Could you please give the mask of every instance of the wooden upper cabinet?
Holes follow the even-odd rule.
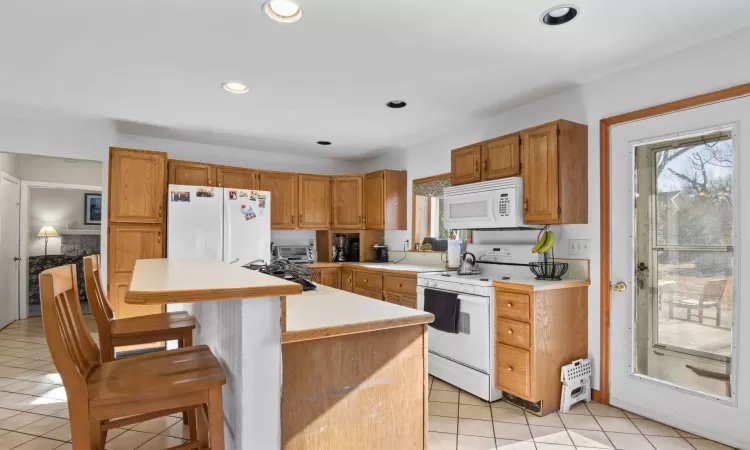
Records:
[[[298,205],[297,196],[298,192],[297,183],[297,173],[261,171],[259,174],[259,182],[258,189],[262,191],[271,191],[271,229],[296,229],[298,221]]]
[[[169,160],[169,184],[200,186],[216,186],[216,167],[212,165],[208,164],[185,161],[173,160]]]
[[[222,187],[238,189],[258,189],[258,171],[254,170],[235,167],[223,166],[216,166],[216,184],[218,187]]]
[[[363,176],[357,175],[355,176],[333,176],[333,191],[332,195],[333,203],[333,228],[338,229],[363,229]]]
[[[406,190],[407,178],[406,171],[384,170],[367,174],[364,178],[364,229],[381,230],[406,230],[407,226],[406,211]]]
[[[516,176],[520,174],[520,134],[511,135],[491,140],[482,145],[482,180],[492,180],[507,177]]]
[[[298,177],[299,197],[298,209],[299,213],[298,227],[301,228],[321,230],[330,229],[331,203],[331,177],[327,176],[300,174]]]
[[[481,170],[480,170],[482,151],[482,146],[478,144],[454,150],[451,155],[451,179],[452,185],[458,185],[481,181]]]
[[[522,174],[524,181],[524,221],[528,224],[559,224],[588,223],[588,131],[585,125],[562,120],[530,129],[522,132]]]
[[[166,192],[166,181],[167,153],[116,148],[110,148],[109,187],[109,222],[120,222],[163,223],[165,214],[164,207]]]
[[[364,204],[364,228],[371,229],[381,230],[385,228],[385,170],[372,173],[366,174],[364,178],[363,194]]]

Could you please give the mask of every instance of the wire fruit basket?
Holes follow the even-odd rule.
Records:
[[[555,262],[554,249],[553,245],[550,250],[551,256],[551,261],[549,260],[546,251],[543,255],[544,261],[532,262],[528,264],[529,268],[538,280],[549,280],[554,281],[561,280],[561,278],[568,270],[568,263],[559,262]],[[539,237],[547,229],[545,226],[539,234]]]

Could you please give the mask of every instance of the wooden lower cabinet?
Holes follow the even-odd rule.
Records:
[[[348,292],[353,292],[354,287],[353,280],[353,271],[348,269],[342,269],[341,274],[341,289]]]
[[[415,309],[417,308],[417,297],[414,295],[410,296],[406,295],[400,295],[388,293],[384,293],[384,300],[387,302]]]
[[[341,289],[341,269],[337,268],[324,268],[322,269],[317,269],[321,272],[320,279],[320,284],[337,289]]]
[[[373,290],[362,289],[360,288],[354,288],[354,293],[365,296],[375,299],[379,300],[383,300],[383,297],[382,292]]]
[[[354,286],[357,288],[381,292],[383,289],[383,276],[378,273],[361,270],[356,270],[354,274]]]
[[[536,291],[532,288],[502,287],[502,283],[497,283],[495,295],[495,355],[496,373],[495,384],[498,389],[539,405],[539,414],[544,415],[559,410],[561,393],[560,372],[562,367],[578,359],[586,358],[588,353],[588,287],[573,287]]]

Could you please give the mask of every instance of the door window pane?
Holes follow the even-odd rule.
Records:
[[[731,397],[730,381],[732,354],[732,333],[734,304],[733,275],[734,248],[733,243],[733,179],[731,134],[726,130],[718,130],[701,136],[639,146],[635,152],[636,174],[635,216],[636,220],[635,268],[634,365],[636,373],[683,387],[722,397]]]

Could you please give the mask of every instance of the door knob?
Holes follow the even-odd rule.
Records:
[[[627,287],[626,283],[620,281],[615,283],[611,286],[611,287],[613,291],[618,292],[623,292],[625,291]]]
[[[19,257],[14,257],[13,260],[16,261],[21,261],[21,258]]]

